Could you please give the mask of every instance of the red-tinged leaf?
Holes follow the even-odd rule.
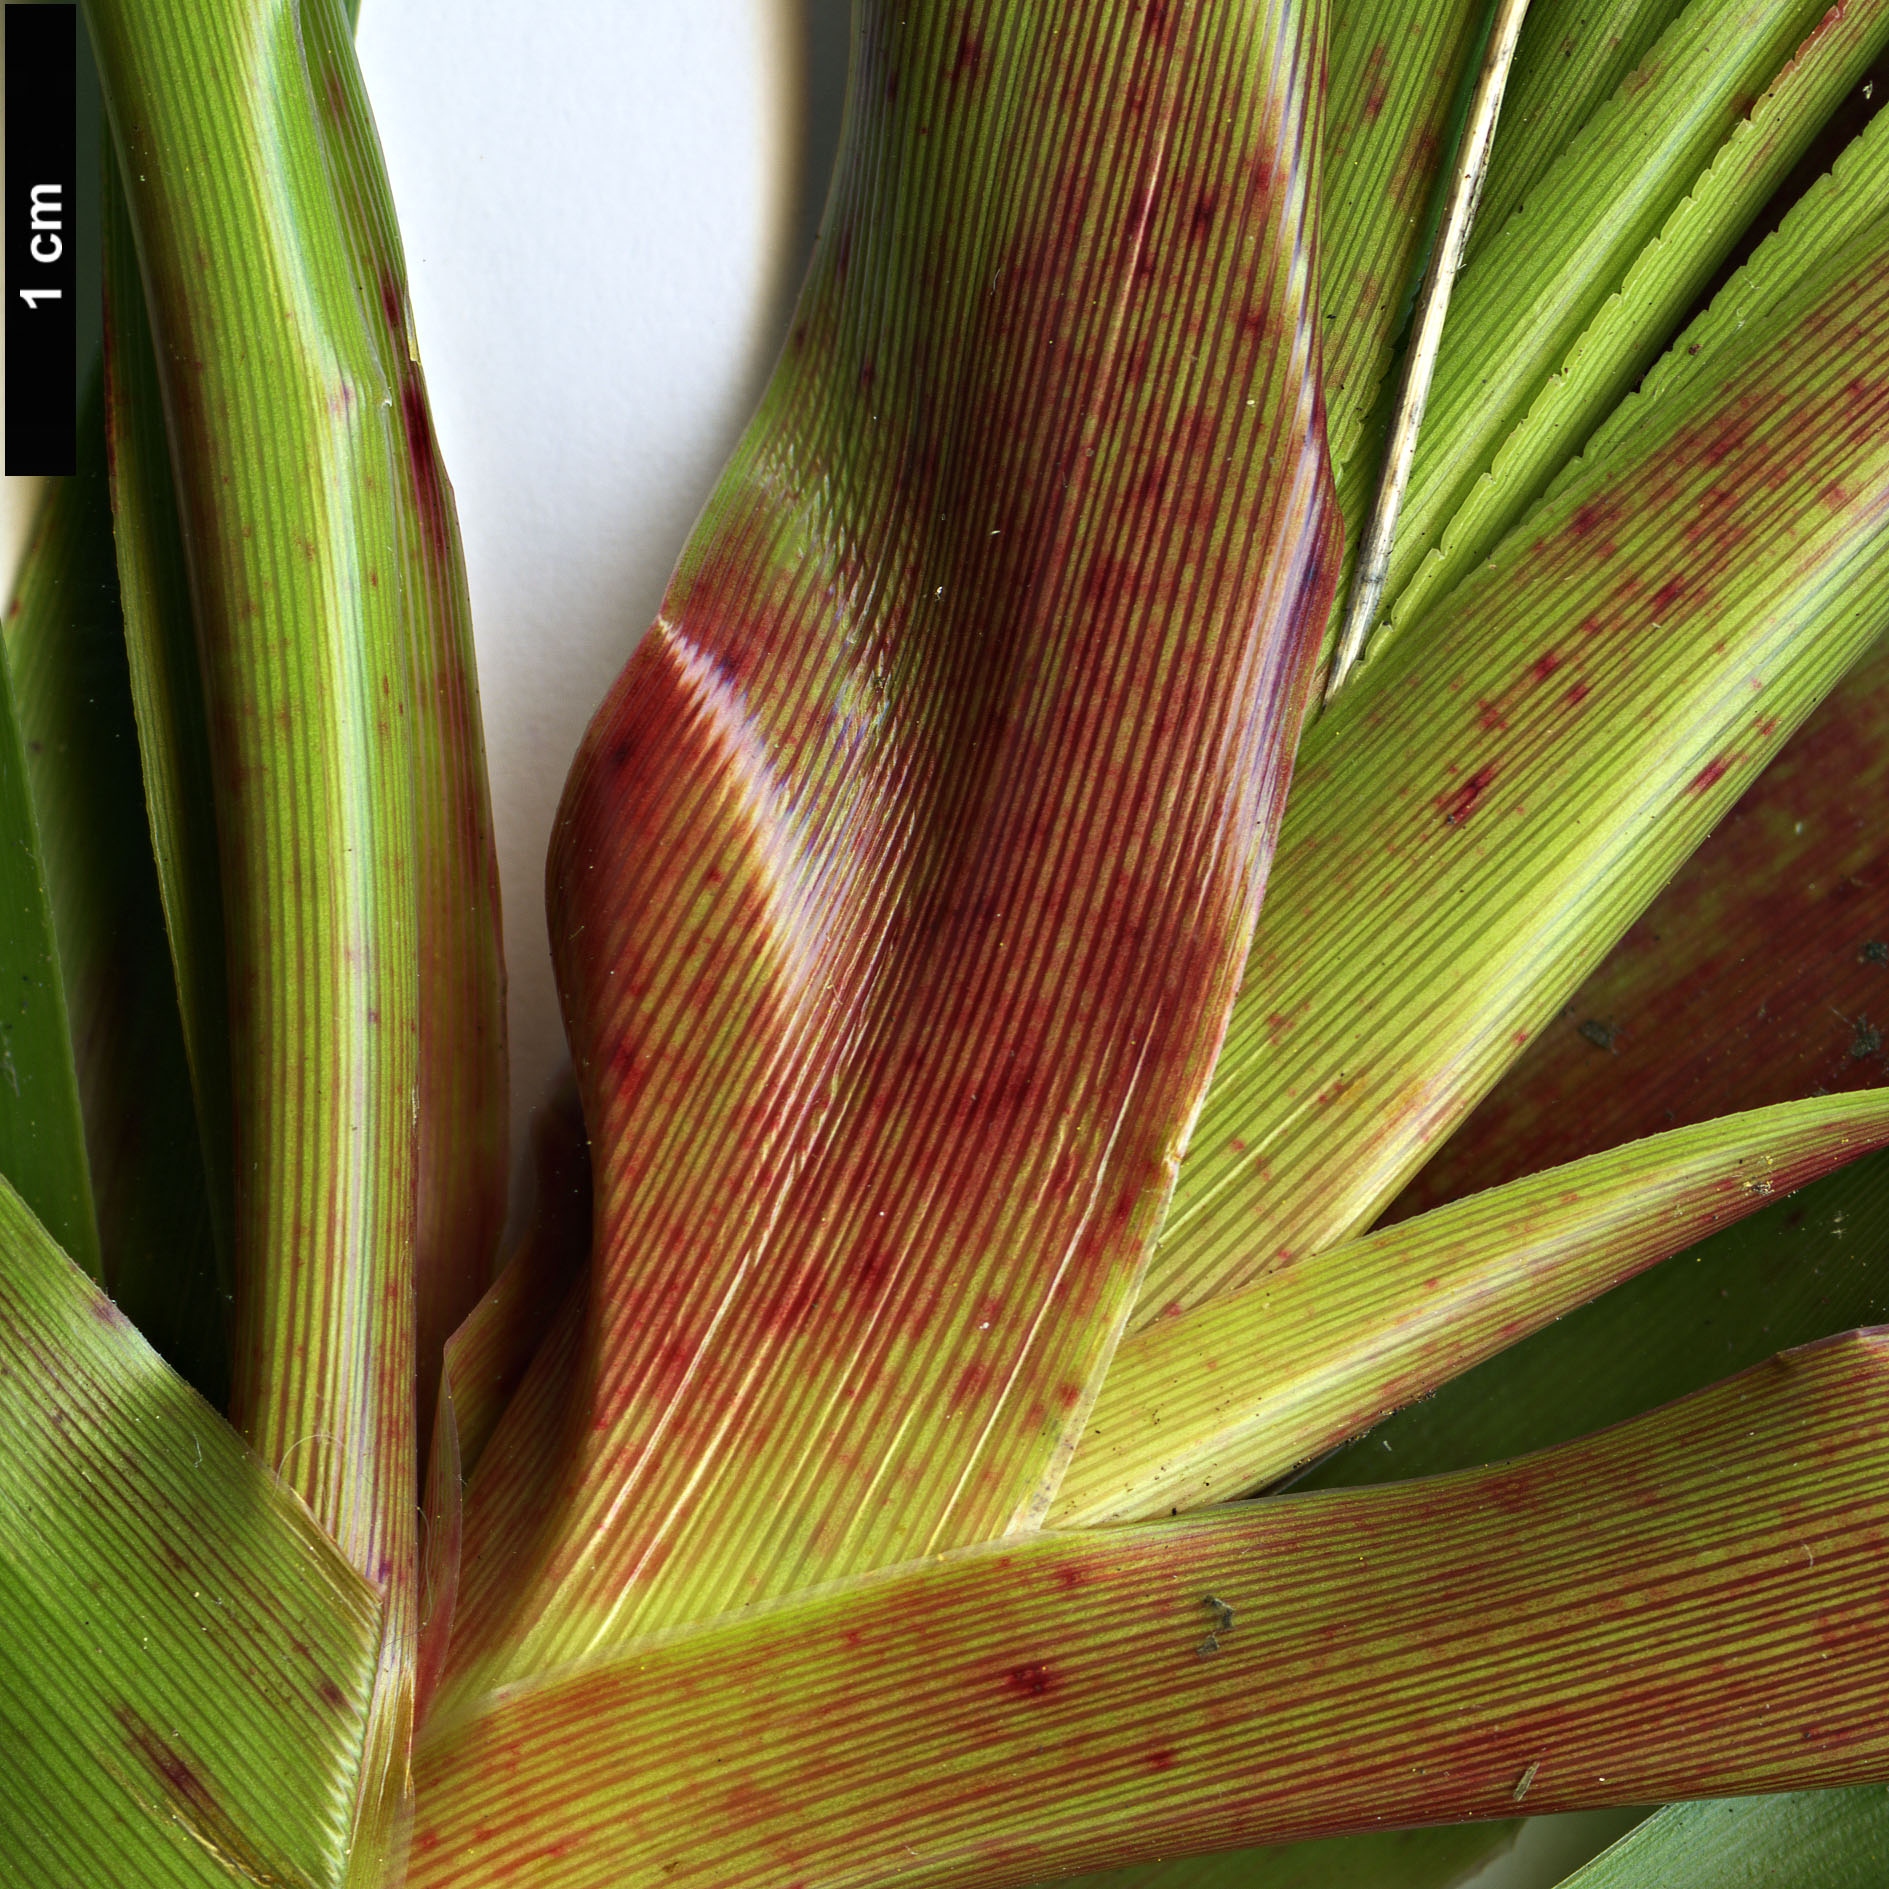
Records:
[[[1308,733],[1248,974],[1136,1316],[1143,1323],[1259,1278],[1366,1225],[1569,996],[1889,620],[1889,226],[1877,221],[1751,297],[1746,338],[1724,375],[1683,377],[1608,450],[1583,461],[1484,567],[1366,669]]]
[[[1524,1177],[1361,1240],[1329,1248],[1247,1288],[1139,1330],[1119,1348],[1074,1462],[1048,1518],[1052,1526],[1081,1526],[1158,1516],[1256,1489],[1710,1232],[1889,1141],[1889,1088],[1853,1097],[1819,1098],[1705,1123]]]
[[[1171,1522],[995,1543],[593,1661],[494,1697],[417,1748],[413,1889],[531,1881],[534,1889],[630,1889],[639,1884],[1007,1884],[1164,1853],[1385,1825],[1511,1815],[1521,1787],[1531,1811],[1861,1781],[1889,1767],[1889,1617],[1881,1603],[1889,1482],[1889,1332],[1792,1352],[1709,1392],[1553,1453],[1432,1483],[1234,1506]]]
[[[1875,651],[1823,704],[1563,1010],[1387,1211],[1393,1221],[1523,1174],[1676,1125],[1794,1097],[1868,1087],[1889,1078],[1889,837],[1880,822],[1889,798],[1889,645]]]
[[[540,1364],[486,1453],[469,1500],[463,1665],[521,1671],[630,1634],[1029,1524],[1052,1492],[1126,1308],[1222,1032],[1264,874],[1334,562],[1310,293],[1321,16],[1294,1],[1140,6],[985,4],[864,9],[844,153],[821,248],[778,375],[641,648],[593,723],[568,784],[550,865],[552,932],[597,1175],[596,1267],[576,1361]],[[558,1371],[577,1385],[577,1411],[547,1467]]]

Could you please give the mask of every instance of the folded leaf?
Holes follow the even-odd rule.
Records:
[[[969,8],[867,8],[858,35],[850,129],[819,255],[777,376],[641,648],[590,727],[566,791],[549,869],[554,948],[596,1171],[596,1258],[575,1381],[581,1400],[550,1470],[528,1423],[554,1420],[528,1382],[487,1449],[470,1495],[462,1670],[524,1672],[633,1633],[1033,1523],[1052,1494],[1128,1305],[1221,1036],[1265,872],[1334,562],[1311,291],[1320,14],[1295,2],[1145,8],[994,0]]]
[[[103,1294],[60,1253],[11,1188],[0,1182],[0,1745],[0,1850],[12,1881],[37,1884],[277,1884],[319,1889],[345,1881],[353,1798],[382,1633],[381,1600],[221,1419],[169,1370]]]
[[[1881,1540],[1889,1509],[1889,1334],[1859,1334],[1777,1359],[1730,1384],[1562,1451],[1489,1471],[1351,1495],[1286,1498],[1131,1528],[1033,1536],[854,1581],[711,1629],[664,1637],[494,1696],[416,1750],[415,1889],[531,1879],[536,1889],[690,1882],[1010,1883],[1193,1848],[1511,1812],[1524,1776],[1531,1810],[1835,1783],[1879,1775],[1889,1756],[1880,1698],[1889,1673],[1889,1625],[1879,1604]]]
[[[1386,589],[1401,635],[1421,614],[1424,600],[1400,595],[1551,375],[1700,177],[1740,119],[1820,22],[1847,40],[1889,13],[1865,0],[1825,19],[1827,0],[1692,0],[1621,87],[1570,142],[1518,213],[1508,218],[1458,280],[1395,540]],[[1719,220],[1689,289],[1679,288],[1667,327],[1636,331],[1642,368],[1743,227],[1734,213]],[[1638,368],[1610,375],[1611,399],[1631,385]],[[1820,121],[1812,116],[1798,124],[1800,150]],[[1762,183],[1750,197],[1747,216],[1761,204],[1770,186]],[[1778,151],[1778,177],[1797,153]],[[1602,391],[1594,421],[1605,414],[1608,395]],[[1858,76],[1869,61],[1859,46]],[[1563,452],[1578,448],[1579,430]]]
[[[414,1242],[416,1397],[423,1450],[439,1381],[443,1347],[489,1284],[505,1215],[509,1132],[508,1063],[498,884],[468,596],[456,506],[434,439],[407,293],[405,260],[378,142],[346,22],[330,8],[308,13],[302,35],[311,96],[319,101],[324,152],[369,336],[398,410],[399,546],[376,575],[400,592],[410,701],[420,984],[417,1215]]]
[[[119,1306],[182,1374],[216,1404],[228,1394],[228,1280],[220,1277],[209,1195],[146,815],[113,556],[101,390],[95,374],[79,414],[77,472],[52,484],[5,623],[7,665],[15,689],[68,1008],[104,1284]]]
[[[1752,1889],[1761,1884],[1814,1884],[1817,1889],[1878,1889],[1889,1866],[1889,1789],[1880,1782],[1855,1789],[1670,1806],[1565,1881],[1564,1889],[1663,1889],[1682,1882],[1686,1889]]]
[[[431,866],[416,824],[416,755],[435,757],[414,735],[411,614],[400,550],[439,526],[448,499],[411,414],[418,384],[389,377],[383,308],[360,295],[350,198],[335,167],[378,162],[369,140],[338,146],[333,101],[311,75],[311,48],[325,48],[330,72],[349,46],[340,0],[93,0],[88,17],[147,291],[189,566],[211,750],[228,956],[236,1297],[232,1416],[390,1603],[352,1867],[366,1881],[395,1835],[411,1709],[416,1605],[414,1287],[420,1097],[420,898]]]
[[[1410,622],[1482,560],[1581,447],[1666,344],[1680,319],[1837,105],[1889,42],[1889,3],[1863,0],[1826,15],[1743,115],[1732,122],[1716,152],[1618,279],[1575,336],[1543,363],[1550,370],[1531,397],[1520,401],[1497,443],[1480,447],[1474,484],[1456,500],[1435,548],[1409,575],[1395,603],[1394,621]],[[1488,269],[1514,271],[1521,256],[1552,252],[1555,240],[1524,214],[1514,232],[1490,250]],[[1445,343],[1506,358],[1504,344],[1470,327]],[[1444,464],[1451,456],[1447,441],[1426,431],[1424,445]],[[1593,179],[1582,175],[1572,201],[1578,203]],[[1561,182],[1553,174],[1542,186],[1545,199]],[[1483,425],[1484,409],[1471,406],[1476,426]],[[1658,110],[1649,98],[1633,112]]]
[[[1694,379],[1655,406],[1653,420],[1563,484],[1423,628],[1374,660],[1304,742],[1273,882],[1221,1060],[1145,1284],[1137,1322],[1195,1304],[1340,1239],[1367,1221],[1541,1027],[1889,618],[1889,226],[1880,222],[1806,273],[1763,318],[1761,344],[1730,380]]]
[[[1889,1089],[1781,1106],[1650,1139],[1529,1177],[1311,1256],[1255,1285],[1141,1330],[1120,1348],[1049,1521],[1054,1526],[1083,1526],[1168,1514],[1256,1488],[1722,1224],[1889,1139]]]
[[[1332,0],[1325,135],[1321,156],[1320,281],[1323,386],[1333,465],[1341,494],[1350,488],[1368,497],[1372,466],[1350,480],[1344,474],[1358,444],[1434,234],[1433,198],[1460,109],[1463,80],[1472,75],[1488,28],[1486,0]]]
[[[1598,108],[1632,75],[1669,25],[1685,10],[1682,0],[1532,0],[1505,93],[1502,113],[1468,253],[1471,259],[1507,222]]]

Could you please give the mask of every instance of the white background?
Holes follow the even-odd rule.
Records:
[[[549,969],[542,890],[543,857],[564,772],[590,713],[654,613],[667,574],[766,376],[807,254],[835,140],[844,67],[846,0],[568,0],[536,9],[501,0],[363,0],[359,46],[398,204],[436,426],[464,525],[506,916],[516,1117],[521,1124],[564,1054]],[[1478,1889],[1550,1883],[1622,1822],[1609,1814],[1535,1820],[1518,1854],[1479,1880]],[[9,571],[31,514],[32,482],[9,480],[0,501],[0,560]]]

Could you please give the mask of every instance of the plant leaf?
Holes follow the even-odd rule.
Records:
[[[161,1353],[214,1403],[227,1395],[228,1289],[219,1272],[207,1186],[146,818],[112,547],[101,388],[95,374],[79,414],[77,471],[52,484],[6,620],[6,656],[18,708],[68,1008],[105,1287]]]
[[[423,1443],[436,1397],[444,1345],[487,1288],[505,1215],[509,1129],[508,1060],[498,884],[468,596],[456,506],[436,447],[408,298],[405,260],[374,126],[345,21],[332,9],[315,9],[304,24],[303,43],[311,95],[319,102],[324,153],[366,323],[397,410],[401,502],[394,509],[400,532],[397,554],[376,575],[401,589],[410,700],[420,970],[418,1212],[414,1240],[416,1399]]]
[[[822,244],[782,365],[643,646],[592,723],[566,791],[550,866],[552,935],[597,1176],[596,1260],[578,1359],[548,1348],[486,1451],[470,1493],[462,1673],[523,1672],[652,1627],[1033,1523],[1051,1496],[1121,1322],[1223,1030],[1266,866],[1335,563],[1310,294],[1321,13],[1298,3],[1042,9],[994,0],[964,10],[869,7],[860,24],[849,134]],[[542,1439],[567,1381],[582,1399],[548,1468]]]
[[[1467,251],[1470,259],[1507,223],[1587,121],[1636,69],[1664,32],[1684,10],[1684,0],[1533,0],[1512,66],[1480,206]]]
[[[353,1795],[381,1636],[381,1602],[309,1516],[62,1253],[8,1185],[0,1188],[0,1736],[0,1851],[20,1882],[226,1885],[233,1879],[314,1889],[344,1881]]]
[[[413,1889],[531,1879],[538,1889],[690,1882],[1008,1883],[1197,1847],[1512,1811],[1520,1778],[1541,1809],[1860,1780],[1889,1760],[1880,1696],[1889,1668],[1889,1627],[1876,1600],[1889,1482],[1889,1334],[1857,1334],[1778,1359],[1725,1386],[1553,1454],[1470,1475],[1335,1497],[1287,1498],[1126,1529],[1037,1535],[854,1581],[706,1630],[665,1637],[498,1694],[418,1748]],[[1220,1651],[1200,1652],[1218,1618]]]
[[[350,1868],[365,1882],[394,1864],[412,1706],[417,1597],[414,1286],[423,1115],[439,1105],[434,1071],[421,1065],[420,957],[434,945],[439,808],[460,806],[460,780],[445,784],[456,706],[414,698],[442,676],[415,663],[428,611],[457,593],[448,493],[433,457],[419,382],[403,360],[396,379],[383,296],[361,293],[362,206],[384,201],[340,0],[215,0],[186,7],[95,0],[87,12],[149,301],[190,575],[214,782],[228,960],[232,1086],[236,1305],[232,1408],[236,1421],[390,1602]],[[449,857],[468,907],[478,910],[479,833],[462,821]],[[441,581],[420,595],[405,581],[419,545]]]
[[[1810,1342],[1854,1326],[1889,1322],[1889,1157],[1879,1152],[1811,1185],[1617,1288],[1442,1386],[1431,1398],[1402,1409],[1310,1472],[1297,1486],[1333,1489],[1451,1471],[1555,1444],[1692,1392],[1789,1346]]]
[[[1454,143],[1450,125],[1466,103],[1462,85],[1473,75],[1488,28],[1489,0],[1332,0],[1320,228],[1320,295],[1323,324],[1322,379],[1332,460],[1340,492],[1369,498],[1369,479],[1344,476],[1382,382],[1434,233],[1433,202],[1444,156]],[[1360,520],[1347,515],[1353,534]]]
[[[116,149],[107,136],[100,159],[107,462],[121,615],[146,806],[221,1272],[233,1281],[230,1024],[222,894],[207,717],[154,348]]]
[[[1413,568],[1414,538],[1396,555],[1411,572],[1395,604],[1394,622],[1410,621],[1478,564],[1552,481],[1665,346],[1678,322],[1836,106],[1889,41],[1889,5],[1879,0],[1828,12],[1742,117],[1734,119],[1711,159],[1637,254],[1573,338],[1550,355],[1536,392],[1519,400],[1498,444],[1476,448],[1478,478],[1453,504],[1436,549]],[[1530,214],[1489,250],[1489,271],[1515,271],[1520,257],[1554,252]],[[1553,174],[1542,186],[1543,202],[1560,191],[1578,205],[1587,190],[1601,188],[1581,165],[1584,148],[1570,160],[1571,182]],[[1474,304],[1462,328],[1445,343],[1463,349],[1489,348],[1491,359],[1506,358],[1504,339],[1481,332]],[[1412,482],[1451,462],[1451,447],[1444,436],[1426,434]],[[1477,426],[1485,413],[1471,404]]]
[[[1854,1097],[1819,1098],[1681,1130],[1528,1177],[1310,1257],[1257,1284],[1141,1330],[1119,1349],[1080,1448],[1048,1521],[1054,1526],[1085,1526],[1174,1513],[1258,1487],[1720,1225],[1889,1139],[1889,1088]]]
[[[1889,226],[1879,223],[1808,271],[1765,316],[1761,344],[1728,381],[1697,377],[1657,405],[1653,420],[1559,487],[1416,635],[1395,642],[1312,728],[1303,746],[1273,882],[1223,1054],[1144,1285],[1138,1324],[1247,1283],[1364,1225],[1552,1014],[1880,629],[1889,458],[1875,403],[1889,398]]]
[[[1053,1889],[1457,1889],[1475,1870],[1512,1847],[1521,1824],[1509,1821],[1366,1833],[1251,1849],[1216,1852],[1057,1878]]]
[[[1889,1025],[1889,852],[1876,817],[1889,794],[1889,645],[1880,645],[1829,697],[1578,992],[1394,1203],[1386,1218],[1395,1220],[1502,1181],[1670,1126],[1801,1095],[1854,1089],[1883,1080],[1882,1028]]]
[[[1751,1800],[1711,1801],[1667,1807],[1565,1881],[1564,1889],[1660,1889],[1682,1881],[1687,1889],[1747,1889],[1766,1883],[1816,1884],[1816,1889],[1878,1889],[1889,1866],[1889,1791],[1881,1782],[1849,1790],[1802,1793]]]
[[[0,1176],[12,1184],[92,1275],[100,1271],[98,1238],[67,1003],[23,737],[10,676],[13,637],[9,632],[7,660],[0,663]],[[25,614],[45,561],[30,550],[22,571],[25,589],[8,604],[9,630]],[[37,536],[43,541],[49,524],[43,511]]]
[[[1606,351],[1607,372],[1592,369],[1591,418],[1547,431],[1565,458],[1634,379],[1820,122],[1814,110],[1778,113],[1784,125],[1756,142],[1754,161],[1738,164],[1724,214],[1710,220],[1672,214],[1739,122],[1751,98],[1761,95],[1827,11],[1822,0],[1692,0],[1637,69],[1564,150],[1520,212],[1510,218],[1458,279],[1395,540],[1385,592],[1396,624],[1413,623],[1456,573],[1479,559],[1551,476],[1557,460],[1520,478],[1516,504],[1500,512],[1430,590],[1402,594],[1510,433],[1650,243],[1658,242],[1657,286],[1646,289],[1644,313],[1617,330]],[[1829,105],[1866,66],[1889,10],[1866,2],[1825,22],[1851,48]]]

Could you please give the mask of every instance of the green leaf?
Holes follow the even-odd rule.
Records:
[[[228,1288],[219,1274],[206,1179],[147,820],[113,556],[101,392],[95,376],[79,417],[78,471],[53,483],[6,622],[6,656],[18,706],[68,1004],[105,1287],[160,1352],[214,1403],[227,1395]]]
[[[1476,1869],[1512,1848],[1521,1825],[1511,1821],[1368,1833],[1261,1848],[1206,1854],[1058,1878],[1053,1889],[1457,1889]]]
[[[416,1652],[415,1247],[423,1234],[419,1182],[464,1183],[491,1144],[483,1120],[439,1119],[440,1088],[423,1048],[421,961],[456,1029],[468,1022],[434,923],[455,884],[474,933],[491,908],[479,875],[491,863],[476,768],[443,778],[472,754],[467,698],[447,674],[463,646],[457,547],[404,322],[390,322],[388,280],[363,293],[367,260],[398,261],[388,231],[363,226],[386,201],[340,0],[211,0],[190,5],[94,0],[87,10],[151,316],[189,572],[213,780],[228,967],[235,1299],[232,1411],[239,1426],[390,1601],[351,1868],[369,1880],[397,1837]],[[455,1046],[490,1070],[497,1036],[469,1028]],[[456,1224],[458,1195],[428,1206],[424,1225]],[[466,1224],[490,1217],[483,1193]],[[443,809],[458,815],[442,850]]]
[[[1889,645],[1879,645],[1816,711],[1700,849],[1394,1204],[1387,1218],[1398,1218],[1612,1144],[1729,1111],[1882,1082],[1889,1070],[1881,1038],[1889,1023],[1889,844],[1877,815],[1889,797]]]
[[[1385,374],[1433,233],[1432,202],[1451,136],[1452,103],[1488,35],[1489,0],[1332,0],[1320,224],[1321,373],[1332,459],[1341,487],[1368,497],[1369,481],[1344,477]]]
[[[1880,1698],[1889,1672],[1889,1627],[1875,1594],[1889,1493],[1889,1336],[1860,1334],[1785,1356],[1725,1386],[1562,1451],[1483,1472],[1375,1491],[1253,1503],[1125,1529],[1039,1534],[852,1581],[702,1630],[666,1635],[486,1698],[469,1718],[439,1720],[417,1749],[413,1889],[472,1889],[529,1874],[535,1889],[684,1882],[1013,1882],[1170,1853],[1388,1825],[1577,1806],[1863,1780],[1889,1762]]]
[[[373,122],[348,33],[334,12],[317,7],[306,18],[302,39],[311,93],[320,105],[325,157],[369,334],[397,408],[398,550],[375,574],[399,590],[405,630],[418,899],[419,1023],[417,1223],[414,1234],[416,1403],[423,1441],[439,1382],[443,1347],[489,1284],[505,1215],[509,1134],[508,1058],[498,884],[470,614],[456,506],[434,438],[407,292],[405,261]]]
[[[1829,13],[1743,116],[1735,118],[1711,159],[1619,276],[1598,283],[1606,293],[1572,338],[1548,351],[1536,392],[1519,400],[1497,444],[1485,436],[1474,449],[1475,484],[1455,497],[1436,550],[1414,567],[1422,526],[1408,505],[1393,563],[1411,572],[1395,602],[1394,621],[1411,622],[1479,563],[1540,495],[1643,373],[1730,250],[1836,106],[1889,41],[1889,6],[1876,1]],[[1411,506],[1425,503],[1417,489],[1438,494],[1458,457],[1445,429],[1454,423],[1447,410],[1426,430],[1413,472]],[[1510,360],[1516,351],[1506,336],[1485,332],[1473,269],[1462,277],[1472,299],[1444,344],[1476,358]],[[1487,270],[1515,272],[1522,257],[1552,252],[1557,236],[1539,229],[1531,211],[1489,248]],[[1569,159],[1575,180],[1564,184],[1558,170],[1542,186],[1542,210],[1559,189],[1588,216],[1603,187],[1581,163],[1584,149]],[[1632,117],[1657,113],[1657,80],[1633,103]],[[1489,414],[1472,400],[1466,410],[1480,429]],[[1717,58],[1716,42],[1702,44],[1701,58]]]
[[[1564,1889],[1662,1889],[1682,1882],[1686,1889],[1754,1889],[1767,1884],[1814,1884],[1816,1889],[1876,1889],[1889,1875],[1889,1788],[1877,1783],[1851,1790],[1804,1793],[1758,1799],[1694,1803],[1668,1807],[1565,1881]]]
[[[1370,664],[1304,741],[1271,888],[1223,1053],[1145,1283],[1138,1323],[1202,1302],[1340,1239],[1370,1220],[1567,997],[1883,626],[1889,493],[1889,225],[1879,223],[1799,277],[1766,315],[1761,339],[1729,378],[1693,377],[1608,452],[1588,459],[1427,623]]]
[[[107,138],[100,166],[105,311],[104,354],[108,470],[120,603],[147,812],[221,1267],[233,1276],[230,1026],[222,892],[206,710],[154,348],[116,150]]]
[[[62,1255],[13,1190],[0,1182],[0,1773],[0,1849],[15,1880],[40,1884],[228,1885],[232,1880],[315,1889],[345,1881],[353,1797],[382,1632],[380,1599],[222,1420],[170,1371],[104,1295]]]
[[[1049,1522],[1075,1527],[1169,1514],[1256,1488],[1699,1237],[1889,1138],[1889,1089],[1852,1097],[1820,1098],[1678,1131],[1528,1177],[1310,1257],[1262,1282],[1141,1330],[1120,1348]]]
[[[10,1182],[86,1270],[96,1276],[100,1269],[99,1245],[66,997],[24,742],[10,678],[12,637],[9,633],[7,662],[0,662],[0,1177]],[[8,606],[9,631],[26,612],[46,559],[30,549],[22,569],[25,588]],[[49,530],[48,514],[42,513],[39,537]]]
[[[1309,1474],[1304,1487],[1342,1487],[1453,1470],[1561,1442],[1704,1387],[1777,1351],[1856,1326],[1889,1324],[1889,1155],[1878,1153],[1806,1187],[1582,1307],[1397,1413]]]
[[[1394,544],[1386,590],[1397,625],[1408,626],[1489,550],[1647,365],[1749,220],[1889,33],[1889,6],[1867,0],[1826,17],[1824,0],[1692,0],[1633,75],[1571,142],[1520,209],[1458,278]],[[1472,490],[1500,452],[1522,462],[1497,472],[1503,491],[1488,504]],[[1749,102],[1775,85],[1769,123],[1738,135]],[[1551,375],[1569,368],[1551,413],[1530,414]],[[1412,577],[1448,527],[1458,534],[1440,566]],[[1814,27],[1796,69],[1779,76]],[[1642,279],[1629,275],[1651,248]],[[1625,281],[1620,309],[1608,305]]]
[[[543,1353],[473,1479],[455,1685],[481,1684],[745,1601],[1031,1525],[1047,1505],[1121,1324],[1221,1035],[1256,907],[1336,564],[1310,302],[1321,12],[1289,0],[1234,7],[1060,8],[994,0],[968,10],[872,6],[861,17],[849,130],[821,247],[777,376],[640,649],[592,724],[566,790],[550,865],[552,936],[597,1177],[597,1247],[578,1353]]]
[[[1467,256],[1471,259],[1506,223],[1593,114],[1636,69],[1666,29],[1684,10],[1684,0],[1532,0],[1504,95],[1502,112]]]

